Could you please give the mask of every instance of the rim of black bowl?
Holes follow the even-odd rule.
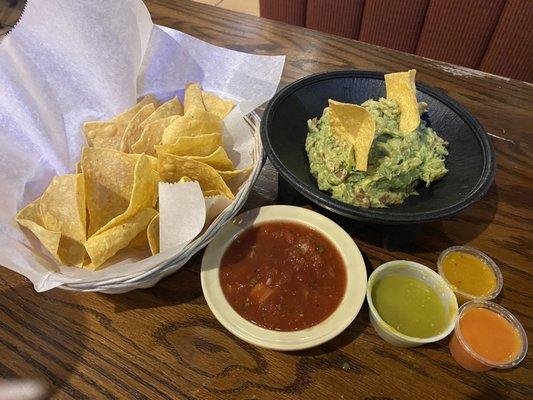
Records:
[[[459,115],[469,126],[476,135],[481,145],[484,162],[483,170],[477,183],[470,193],[461,201],[449,207],[432,211],[412,213],[394,213],[394,208],[381,209],[356,207],[332,198],[328,193],[319,191],[317,187],[313,187],[302,182],[280,161],[271,144],[268,129],[272,117],[280,103],[288,96],[301,87],[318,81],[348,77],[368,78],[384,80],[384,73],[371,71],[355,70],[342,70],[310,75],[302,78],[288,85],[277,92],[267,105],[261,124],[261,138],[268,157],[274,166],[285,180],[299,192],[313,202],[328,210],[347,217],[376,223],[389,224],[408,224],[429,222],[453,216],[481,199],[488,191],[492,184],[495,174],[495,158],[492,144],[488,137],[484,128],[468,110],[450,97],[442,92],[418,82],[416,84],[417,90],[435,98],[443,103]]]

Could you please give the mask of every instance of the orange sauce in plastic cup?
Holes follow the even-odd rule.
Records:
[[[522,361],[527,352],[527,337],[521,324],[508,310],[494,303],[487,301],[471,301],[463,305],[459,310],[454,333],[449,345],[450,351],[454,359],[464,368],[471,371],[486,371],[493,368],[505,369],[514,367]]]

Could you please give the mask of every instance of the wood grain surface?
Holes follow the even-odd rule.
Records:
[[[424,398],[527,399],[533,396],[531,354],[514,370],[473,373],[464,370],[454,362],[448,351],[448,340],[415,349],[398,349],[380,339],[369,323],[366,304],[354,322],[338,337],[315,349],[291,353],[264,350],[240,341],[224,329],[212,315],[202,295],[199,275],[200,253],[180,271],[151,288],[118,295],[86,294],[57,290],[36,294],[27,279],[0,267],[0,377],[36,377],[50,386],[52,398],[221,399],[420,399]],[[147,0],[147,4],[155,23],[178,29],[214,44],[255,54],[286,55],[287,59],[282,81],[283,85],[311,73],[349,68],[383,71],[395,71],[416,68],[418,80],[443,90],[467,107],[481,122],[492,137],[497,157],[496,183],[485,198],[453,219],[428,224],[408,232],[346,220],[316,208],[342,225],[353,237],[365,256],[368,272],[384,262],[395,259],[409,259],[433,267],[440,251],[451,245],[468,244],[488,253],[502,269],[505,288],[496,301],[513,312],[525,327],[530,338],[533,331],[532,310],[532,227],[533,174],[531,157],[533,131],[533,86],[523,83],[309,30],[185,1]],[[247,204],[247,208],[273,202],[277,187],[277,175],[268,163]],[[407,243],[396,242],[397,235],[410,236]]]

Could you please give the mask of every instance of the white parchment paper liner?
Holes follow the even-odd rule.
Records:
[[[58,266],[31,234],[19,227],[14,218],[18,210],[43,193],[53,176],[73,172],[85,142],[79,126],[86,120],[107,119],[134,104],[139,97],[152,92],[162,101],[182,92],[185,84],[192,81],[200,81],[204,88],[239,101],[239,105],[225,120],[225,148],[238,167],[260,162],[254,157],[257,138],[253,136],[243,119],[244,115],[269,99],[275,92],[282,72],[284,57],[255,56],[214,46],[175,30],[154,25],[144,4],[138,0],[105,1],[101,0],[51,0],[44,2],[29,0],[20,22],[0,44],[0,264],[28,277],[39,292],[62,285],[90,283],[94,289],[101,282],[146,275],[169,260],[179,258],[178,252],[167,251],[147,258],[145,252],[130,252],[118,255],[109,262],[114,265],[96,272],[65,266]],[[250,185],[247,181],[240,190],[236,200],[246,195]]]

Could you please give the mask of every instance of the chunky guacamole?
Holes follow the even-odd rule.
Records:
[[[399,131],[400,112],[396,101],[382,98],[378,100],[368,100],[361,105],[373,116],[375,123],[375,134],[368,156],[367,171],[356,170],[353,147],[343,138],[334,134],[330,122],[330,109],[326,108],[321,118],[308,121],[308,135],[306,141],[306,149],[310,164],[310,171],[317,180],[319,189],[331,192],[333,198],[360,207],[374,207],[381,208],[402,203],[408,196],[417,194],[416,187],[421,181],[427,186],[446,175],[445,158],[448,154],[446,142],[421,120],[417,129],[409,133],[403,133]],[[419,103],[421,111],[425,108],[425,103]]]

